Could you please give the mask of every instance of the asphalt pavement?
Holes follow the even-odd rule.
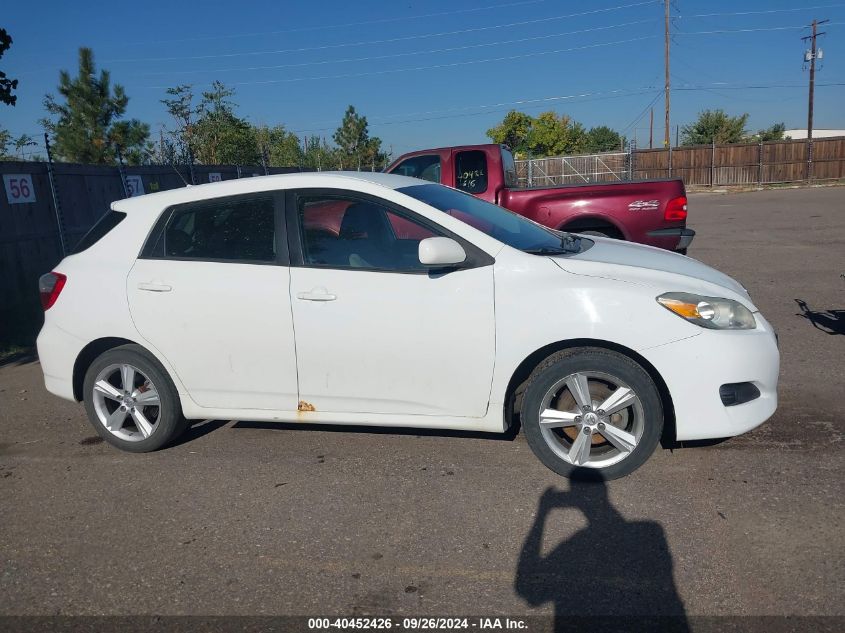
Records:
[[[690,196],[690,226],[698,232],[689,254],[738,278],[779,333],[782,356],[780,406],[773,419],[749,434],[711,445],[659,448],[649,462],[630,477],[596,486],[570,483],[542,467],[522,437],[214,421],[197,424],[177,446],[147,455],[124,454],[99,441],[81,407],[45,392],[37,360],[24,355],[0,366],[0,614],[110,615],[510,615],[633,614],[771,616],[844,616],[843,433],[845,426],[845,228],[845,187]]]

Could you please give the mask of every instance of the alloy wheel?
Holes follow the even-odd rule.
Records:
[[[159,392],[151,380],[139,369],[131,364],[110,364],[98,373],[93,386],[93,406],[98,419],[105,429],[120,439],[131,441],[141,441],[151,436],[157,428],[161,414]]]
[[[542,436],[551,449],[560,457],[574,466],[593,468],[605,468],[626,459],[634,450],[642,437],[645,423],[643,409],[640,399],[630,387],[618,378],[602,372],[577,372],[569,375],[556,382],[548,391],[541,402],[539,413],[539,424]]]

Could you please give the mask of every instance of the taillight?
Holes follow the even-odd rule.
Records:
[[[669,221],[682,221],[686,220],[688,212],[687,209],[687,199],[684,195],[671,200],[666,206],[664,214],[664,220]]]
[[[41,276],[39,280],[39,285],[40,297],[42,306],[45,311],[54,305],[67,281],[66,275],[55,272],[51,272]]]

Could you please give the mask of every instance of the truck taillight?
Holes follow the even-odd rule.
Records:
[[[684,195],[671,200],[666,206],[664,214],[664,219],[667,221],[682,221],[686,220],[688,212],[687,209],[687,199]]]
[[[42,306],[45,311],[54,305],[66,283],[67,279],[66,275],[54,272],[50,272],[41,276],[39,280],[39,285],[40,297]]]

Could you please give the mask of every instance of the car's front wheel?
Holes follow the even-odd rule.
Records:
[[[94,361],[87,371],[84,381],[85,405],[89,420],[103,439],[121,449],[133,452],[148,452],[162,447],[178,438],[188,425],[182,414],[178,393],[172,381],[160,363],[141,347],[136,345],[124,345],[105,352]]]
[[[605,479],[613,479],[629,474],[645,462],[658,444],[663,429],[663,410],[658,390],[649,374],[637,363],[622,354],[599,348],[576,348],[557,353],[549,358],[534,371],[524,393],[520,415],[526,437],[535,455],[550,469],[562,475],[568,475],[578,468],[592,468]]]

